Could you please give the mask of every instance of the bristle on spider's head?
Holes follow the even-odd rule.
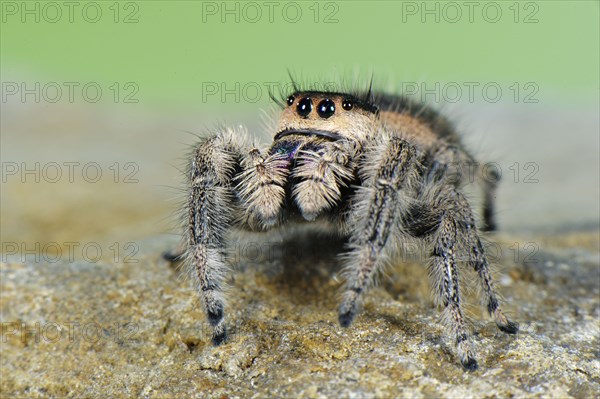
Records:
[[[336,81],[311,80],[306,83],[299,81],[288,68],[289,83],[279,87],[279,98],[277,98],[269,87],[269,96],[282,110],[288,103],[290,97],[296,98],[300,96],[320,96],[343,97],[360,109],[373,113],[378,113],[378,108],[375,103],[375,98],[373,90],[373,75],[372,75],[366,88],[360,85],[353,79],[349,85],[347,79],[339,79]]]

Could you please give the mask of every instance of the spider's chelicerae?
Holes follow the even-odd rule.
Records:
[[[359,302],[380,268],[404,241],[419,240],[429,251],[428,265],[435,297],[444,309],[444,318],[452,333],[460,361],[467,370],[476,370],[477,363],[463,315],[459,286],[459,263],[466,263],[477,272],[489,313],[501,331],[515,335],[519,326],[507,318],[501,310],[471,207],[460,190],[462,181],[449,173],[449,165],[464,163],[474,164],[474,158],[465,150],[451,124],[438,113],[405,97],[368,92],[364,95],[296,89],[285,101],[271,144],[263,148],[254,145],[242,132],[226,129],[204,139],[195,147],[189,173],[189,191],[186,226],[186,256],[198,281],[201,300],[213,330],[212,342],[217,345],[225,341],[224,304],[224,239],[230,229],[266,230],[279,225],[318,219],[331,223],[347,241],[347,250],[342,258],[346,279],[339,311],[339,324],[348,327],[356,316]],[[496,182],[480,179],[483,187],[483,229],[493,230],[493,199]]]

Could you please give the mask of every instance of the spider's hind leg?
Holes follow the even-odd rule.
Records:
[[[469,183],[477,183],[481,188],[483,192],[483,206],[481,231],[495,231],[497,228],[495,217],[495,200],[497,188],[500,180],[500,176],[495,168],[488,168],[486,164],[482,164],[460,146],[444,143],[437,145],[433,154],[429,160],[428,171],[426,179],[429,183],[442,181],[452,185],[457,189],[463,185]]]
[[[491,276],[489,263],[485,255],[483,246],[480,239],[475,232],[471,232],[469,239],[469,244],[471,247],[470,253],[471,257],[469,264],[478,274],[486,301],[487,311],[494,320],[499,329],[504,332],[510,334],[516,334],[519,329],[518,323],[510,321],[503,312],[499,305],[498,295],[495,290],[493,280]]]
[[[464,196],[448,185],[444,185],[425,195],[429,199],[430,207],[433,213],[440,215],[437,227],[431,235],[433,249],[431,253],[430,273],[437,301],[444,306],[444,320],[453,332],[460,360],[463,366],[468,370],[475,370],[477,366],[469,335],[466,328],[462,310],[459,286],[458,261],[465,260],[476,270],[483,286],[483,291],[486,298],[488,311],[502,331],[515,334],[518,330],[518,325],[507,319],[500,308],[489,270],[489,265],[476,229],[470,206]]]
[[[429,273],[432,280],[436,302],[440,303],[444,308],[443,320],[452,332],[460,361],[464,368],[472,372],[478,368],[471,340],[463,314],[460,295],[458,261],[460,261],[461,243],[464,236],[464,222],[460,216],[460,211],[456,210],[454,198],[459,195],[454,189],[450,188],[446,190],[441,190],[434,195],[430,207],[432,213],[440,215],[430,236],[432,245],[431,258],[429,266]]]
[[[176,247],[171,249],[165,250],[161,255],[163,259],[169,262],[174,263],[183,260],[185,256],[186,252],[185,244],[184,246],[180,244]]]
[[[490,266],[483,245],[479,236],[475,222],[469,203],[463,195],[454,190],[454,206],[460,221],[461,231],[461,241],[464,248],[462,252],[466,253],[466,259],[468,263],[477,273],[482,286],[483,294],[485,298],[487,310],[496,323],[499,329],[505,333],[514,334],[518,332],[518,324],[509,320],[504,314],[499,305],[498,295],[495,290],[493,281],[490,271]]]
[[[483,181],[483,223],[481,229],[483,231],[493,231],[497,230],[497,227],[495,215],[495,200],[497,188],[500,180],[500,176],[494,169],[490,169],[490,176],[483,176],[483,170],[479,173]]]

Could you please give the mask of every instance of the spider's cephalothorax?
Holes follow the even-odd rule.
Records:
[[[451,175],[449,165],[475,161],[464,149],[448,121],[431,109],[402,97],[382,94],[359,96],[342,93],[310,91],[298,91],[287,97],[271,144],[265,148],[254,146],[241,131],[225,130],[203,140],[195,149],[189,174],[189,192],[187,212],[186,254],[198,283],[203,306],[213,328],[213,342],[218,345],[225,340],[223,281],[225,266],[222,261],[226,234],[232,228],[262,230],[296,221],[324,220],[331,223],[349,242],[343,260],[347,278],[339,311],[339,321],[342,326],[349,326],[356,314],[360,299],[385,261],[404,242],[417,239],[428,248],[430,258],[428,264],[436,298],[443,307],[462,365],[469,370],[477,369],[477,365],[464,320],[459,292],[458,263],[463,261],[476,271],[480,280],[488,311],[502,331],[515,334],[518,329],[501,311],[471,207],[460,191],[461,178]],[[484,229],[494,229],[492,203],[495,182],[482,181],[484,190]]]

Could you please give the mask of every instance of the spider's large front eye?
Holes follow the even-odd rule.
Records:
[[[324,99],[318,104],[317,111],[320,117],[324,118],[328,118],[332,116],[335,112],[335,104],[332,100],[328,99]]]
[[[299,102],[297,106],[297,112],[300,116],[305,118],[309,115],[313,108],[311,99],[308,97],[306,97],[299,101]]]
[[[353,108],[353,104],[352,101],[348,100],[343,100],[342,104],[342,108],[347,111],[351,110]]]
[[[292,97],[291,95],[287,98],[287,102],[288,106],[291,106],[294,102],[295,99],[293,95]]]

